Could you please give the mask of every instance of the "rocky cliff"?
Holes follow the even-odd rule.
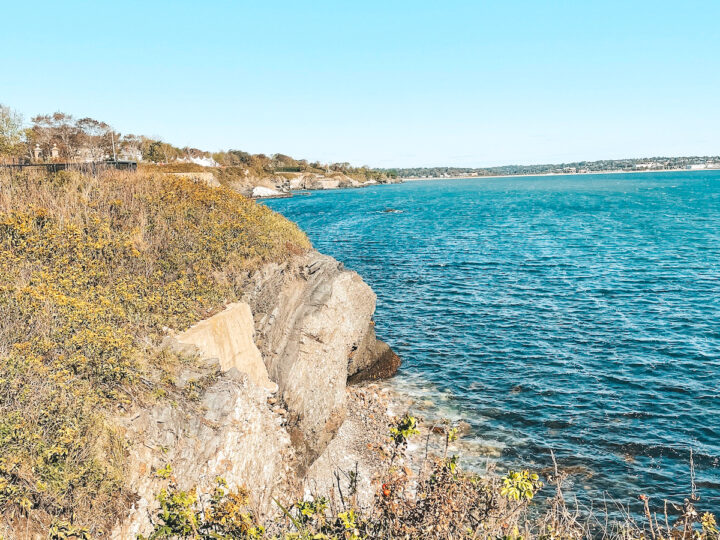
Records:
[[[384,178],[380,181],[354,178],[339,172],[325,174],[307,173],[285,173],[262,177],[249,176],[232,182],[230,187],[248,196],[256,197],[279,196],[276,194],[286,194],[293,190],[323,190],[343,188],[355,188],[364,187],[380,183],[398,183],[402,180],[391,178]]]
[[[149,531],[157,505],[154,497],[164,481],[156,472],[167,469],[181,489],[197,488],[198,493],[211,493],[217,476],[223,477],[230,486],[247,486],[258,514],[272,512],[272,497],[284,500],[301,496],[308,483],[328,485],[333,463],[359,463],[370,469],[369,458],[361,455],[366,435],[356,406],[352,407],[349,421],[347,399],[364,399],[347,390],[348,379],[359,380],[392,375],[400,361],[386,345],[376,339],[372,320],[376,298],[370,287],[354,272],[349,271],[334,259],[312,251],[279,264],[266,265],[243,284],[243,300],[180,334],[170,334],[165,345],[200,356],[200,362],[181,376],[178,385],[197,385],[202,389],[194,405],[159,404],[151,408],[139,408],[117,421],[131,443],[126,483],[136,500],[127,516],[120,520],[112,533],[113,538],[130,538]]]
[[[252,175],[247,169],[244,174],[227,175],[222,169],[207,167],[200,171],[172,172],[165,172],[168,176],[183,177],[213,187],[224,185],[248,197],[256,198],[289,196],[292,190],[324,190],[344,188],[358,188],[378,184],[401,183],[402,179],[387,177],[382,177],[378,180],[374,179],[366,179],[362,177],[355,178],[338,171],[325,173],[309,172],[294,172],[270,174],[263,176]]]

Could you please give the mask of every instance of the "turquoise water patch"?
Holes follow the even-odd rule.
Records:
[[[720,508],[720,171],[423,181],[361,189],[319,192],[265,203],[298,223],[309,235],[316,248],[360,273],[378,294],[377,331],[405,360],[399,378],[407,377],[406,389],[438,400],[437,409],[471,423],[473,439],[491,441],[501,465],[545,469],[551,466],[551,448],[563,468],[578,471],[573,488],[582,498],[609,496],[628,503],[641,494],[680,502],[690,491],[689,454],[693,449],[699,491],[705,508]]]

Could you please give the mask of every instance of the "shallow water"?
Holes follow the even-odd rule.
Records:
[[[377,333],[392,345],[405,362],[394,386],[417,399],[427,414],[467,420],[473,428],[462,460],[477,466],[485,459],[498,460],[501,466],[550,467],[552,448],[561,466],[573,471],[571,490],[583,499],[609,496],[627,502],[642,494],[679,501],[689,493],[689,451],[693,449],[698,485],[704,508],[720,510],[720,171],[479,179],[410,182],[400,185],[320,192],[266,203],[300,224],[320,251],[332,255],[360,273],[378,294]]]

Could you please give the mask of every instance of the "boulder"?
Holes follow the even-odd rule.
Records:
[[[262,186],[255,186],[252,191],[252,198],[275,197],[282,197],[286,195],[286,194],[275,189],[270,188]]]
[[[401,358],[384,342],[377,339],[373,322],[368,327],[363,339],[355,350],[351,353],[348,365],[348,384],[356,384],[361,382],[388,378],[394,376],[401,364]]]
[[[348,384],[356,384],[362,382],[373,381],[390,378],[396,374],[401,364],[401,359],[391,348],[388,344],[380,340],[376,340],[372,350],[375,361],[367,367],[355,373],[348,378]]]

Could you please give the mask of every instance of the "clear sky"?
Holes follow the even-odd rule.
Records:
[[[107,121],[121,132],[157,136],[173,144],[212,150],[235,148],[269,154],[279,152],[302,158],[382,166],[480,166],[648,156],[720,154],[720,1],[569,0],[565,1],[301,1],[61,1],[35,0],[29,3],[3,2],[0,8],[0,101],[28,117],[57,110]]]

